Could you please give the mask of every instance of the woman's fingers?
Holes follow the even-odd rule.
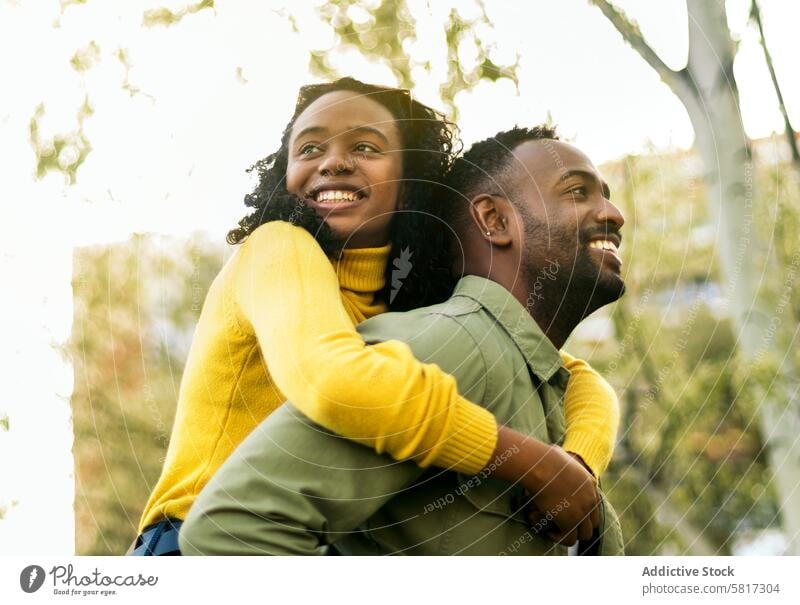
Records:
[[[557,543],[561,544],[565,546],[572,546],[577,543],[577,533],[574,529],[568,532],[551,532],[547,534],[550,539]]]
[[[601,501],[598,493],[598,503],[592,511],[590,515],[591,525],[596,528],[600,526],[602,522],[601,511]]]
[[[587,517],[580,525],[578,529],[578,539],[582,541],[587,541],[591,540],[593,533],[594,529],[591,521]]]
[[[551,517],[549,517],[537,508],[531,507],[527,513],[531,532],[535,535],[543,535],[551,532],[558,531],[558,527],[553,521]]]

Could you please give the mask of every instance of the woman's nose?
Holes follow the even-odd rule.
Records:
[[[332,175],[345,174],[353,172],[355,168],[355,163],[350,154],[343,152],[329,151],[320,163],[318,169],[321,175]]]

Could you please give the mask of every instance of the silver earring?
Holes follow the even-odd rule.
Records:
[[[491,235],[490,231],[486,231],[486,235],[489,236]]]

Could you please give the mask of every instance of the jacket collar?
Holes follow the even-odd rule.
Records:
[[[540,327],[527,311],[513,295],[500,284],[482,277],[467,275],[459,281],[454,292],[454,296],[462,296],[472,299],[482,306],[502,327],[514,342],[525,358],[529,367],[541,380],[548,381],[558,374],[561,379],[569,376],[558,351],[551,341],[546,337]]]

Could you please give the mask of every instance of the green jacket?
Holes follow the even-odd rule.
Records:
[[[330,433],[306,419],[290,404],[285,404],[262,423],[229,458],[198,498],[180,531],[180,547],[183,554],[317,554],[333,543],[344,554],[519,554],[524,555],[565,554],[565,548],[532,534],[521,509],[522,489],[481,474],[471,477],[436,468],[422,469],[410,462],[399,462]],[[506,289],[494,282],[472,275],[461,279],[452,297],[442,304],[405,313],[385,313],[362,323],[358,329],[368,343],[397,339],[407,342],[419,360],[437,364],[456,378],[460,393],[492,411],[499,422],[546,442],[562,444],[564,436],[563,394],[569,376],[556,349],[526,310]],[[601,553],[623,554],[622,538],[617,517],[604,498]]]

